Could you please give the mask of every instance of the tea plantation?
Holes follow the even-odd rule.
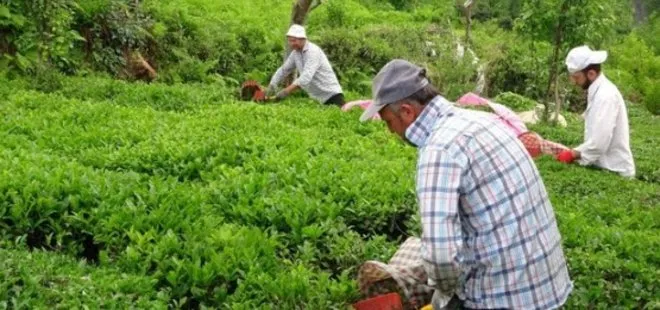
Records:
[[[0,255],[0,306],[18,309],[55,308],[129,308],[207,307],[233,309],[273,308],[342,309],[359,298],[355,277],[358,266],[367,259],[388,260],[405,236],[419,234],[414,191],[415,150],[400,143],[380,122],[358,123],[358,111],[347,113],[299,99],[272,105],[234,101],[231,91],[198,85],[174,86],[133,84],[102,78],[66,78],[60,91],[49,93],[38,92],[22,80],[4,81],[0,87],[0,232],[2,236]],[[638,179],[628,180],[607,172],[561,164],[547,157],[537,161],[557,214],[571,274],[576,286],[566,308],[649,309],[658,307],[660,287],[660,160],[657,149],[660,142],[659,120],[642,107],[632,104],[630,110],[633,152],[638,166]],[[574,146],[581,140],[582,126],[577,115],[570,115],[568,129],[545,126],[534,128],[549,138]]]
[[[405,239],[421,234],[415,190],[416,150],[402,143],[380,122],[359,123],[359,112],[318,105],[300,91],[281,102],[260,104],[237,100],[240,85],[249,79],[265,85],[282,62],[286,47],[285,35],[298,2],[311,4],[304,23],[310,40],[324,50],[349,101],[370,98],[372,77],[391,59],[403,58],[427,68],[429,78],[449,100],[456,100],[483,80],[483,96],[504,101],[522,111],[542,103],[561,102],[568,128],[542,124],[531,127],[546,138],[574,147],[583,141],[584,94],[571,83],[564,61],[570,47],[584,44],[609,51],[604,71],[627,100],[637,177],[631,181],[604,171],[560,163],[546,156],[536,160],[556,213],[574,288],[565,309],[660,309],[660,2],[653,0],[474,0],[468,28],[465,1],[409,0],[142,0],[64,0],[30,1],[0,0],[0,309],[344,309],[361,298],[356,279],[358,269],[365,260],[388,261]]]

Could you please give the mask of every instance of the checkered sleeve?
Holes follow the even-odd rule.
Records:
[[[436,149],[426,149],[421,151],[417,171],[417,187],[423,228],[422,249],[422,255],[429,278],[429,284],[444,292],[453,292],[457,283],[460,270],[459,262],[457,258],[462,246],[462,233],[458,210],[462,175],[466,165],[460,161],[462,157],[458,152]]]

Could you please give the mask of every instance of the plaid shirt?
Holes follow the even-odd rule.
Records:
[[[419,148],[417,171],[417,193],[420,206],[423,231],[421,252],[431,285],[444,294],[455,294],[470,308],[545,309],[557,308],[565,302],[573,287],[568,272],[554,213],[542,180],[534,163],[522,144],[511,131],[499,122],[476,112],[455,108],[439,95],[432,100],[406,132],[407,139]]]

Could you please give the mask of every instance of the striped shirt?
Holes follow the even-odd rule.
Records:
[[[292,51],[286,61],[276,72],[271,80],[270,85],[277,85],[281,83],[283,79],[295,69],[301,74],[292,84],[297,85],[308,93],[311,97],[320,102],[324,103],[334,95],[342,93],[342,89],[327,57],[320,47],[311,42],[307,41],[302,51]]]
[[[442,295],[457,295],[470,308],[545,309],[557,308],[565,302],[573,287],[569,276],[554,212],[544,185],[535,164],[519,140],[501,122],[477,112],[455,108],[439,95],[427,105],[422,113],[406,132],[406,139],[419,148],[416,184],[423,230],[421,250],[430,284]]]

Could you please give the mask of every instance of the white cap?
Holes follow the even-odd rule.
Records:
[[[287,36],[296,38],[307,39],[305,29],[303,26],[295,24],[293,24],[290,28],[288,32],[287,31]]]
[[[582,70],[592,64],[600,64],[604,63],[608,56],[607,51],[592,51],[588,46],[584,45],[579,47],[573,48],[568,54],[565,62],[567,66],[568,70],[571,74]]]

